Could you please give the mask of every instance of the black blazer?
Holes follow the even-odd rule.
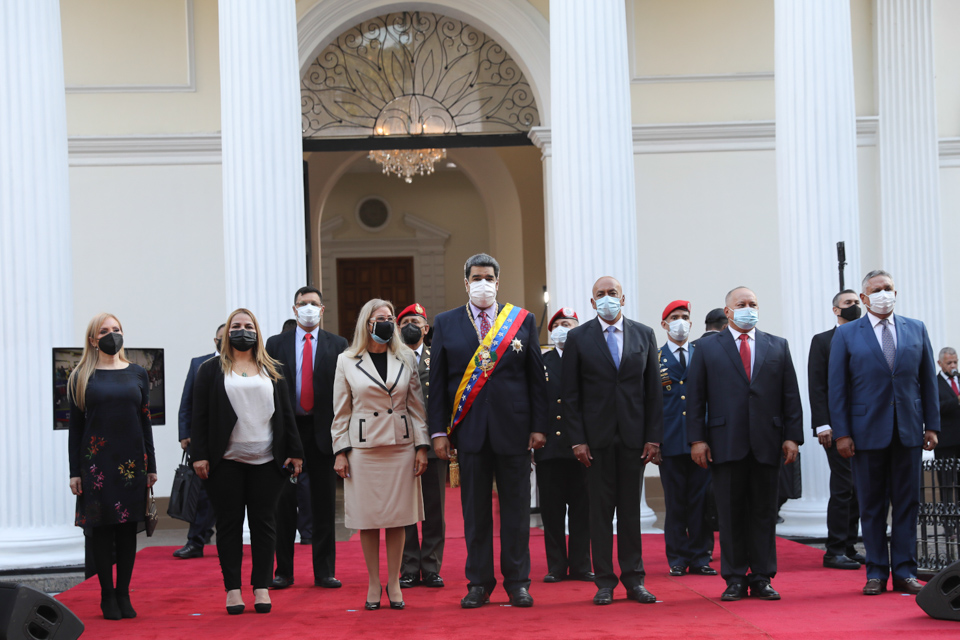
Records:
[[[212,472],[222,459],[237,421],[237,416],[229,400],[224,385],[224,377],[219,358],[213,358],[203,363],[197,372],[193,395],[193,412],[191,424],[190,458],[194,461],[208,460]],[[303,458],[303,447],[299,436],[287,387],[281,382],[273,383],[275,411],[270,423],[273,428],[273,449],[274,463],[279,469],[287,458]]]
[[[471,408],[452,433],[452,443],[458,449],[468,453],[479,453],[487,440],[495,453],[502,455],[521,455],[528,452],[529,433],[543,431],[546,412],[546,386],[534,313],[529,313],[515,336],[522,347],[519,351],[508,347],[488,380],[477,396]],[[430,370],[430,392],[428,400],[428,425],[430,434],[445,433],[450,422],[456,393],[467,366],[480,344],[474,323],[464,305],[438,315],[434,318]]]
[[[322,453],[333,455],[331,428],[334,414],[333,401],[333,388],[336,372],[337,358],[348,346],[347,341],[340,336],[318,329],[313,381],[314,388],[313,431],[304,430],[301,435],[305,447],[314,442]],[[267,341],[266,346],[267,353],[282,364],[281,372],[286,383],[289,398],[292,406],[296,403],[296,386],[297,382],[296,361],[296,329],[270,337]]]
[[[566,424],[563,419],[562,388],[562,358],[555,348],[542,355],[546,377],[547,387],[547,409],[544,430],[546,438],[546,445],[542,448],[535,451],[535,458],[537,462],[555,459],[564,459],[575,460],[567,432]]]
[[[781,446],[785,440],[803,443],[802,408],[797,379],[787,340],[756,330],[755,335],[755,349],[753,371],[749,383],[735,341],[729,330],[725,330],[716,337],[699,342],[695,357],[691,358],[688,375],[687,412],[687,425],[690,442],[704,441],[709,444],[714,464],[743,460],[751,451],[759,463],[777,466],[782,458]]]
[[[619,370],[615,367],[599,320],[595,318],[573,329],[567,335],[562,363],[563,404],[570,445],[587,444],[592,448],[602,448],[612,445],[616,434],[626,448],[642,449],[647,442],[660,444],[663,438],[663,400],[660,388],[658,349],[654,332],[651,328],[630,319],[624,319],[623,351]]]
[[[941,430],[938,441],[938,447],[955,447],[960,446],[960,401],[942,375],[937,374],[938,382],[941,424]]]
[[[808,360],[808,385],[811,414],[811,427],[815,436],[817,427],[830,425],[830,418],[828,398],[829,390],[828,375],[830,348],[836,327],[816,335],[812,338]]]
[[[202,363],[216,356],[215,352],[207,355],[192,358],[182,394],[178,417],[178,430],[179,440],[190,439],[190,427],[192,415],[193,391],[194,383],[197,371]]]

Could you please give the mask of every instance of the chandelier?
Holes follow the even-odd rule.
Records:
[[[388,175],[392,173],[403,178],[406,183],[411,184],[414,174],[427,175],[434,173],[434,164],[440,160],[446,157],[446,149],[420,149],[418,150],[375,150],[369,152],[368,159],[374,161],[383,167],[382,173]]]

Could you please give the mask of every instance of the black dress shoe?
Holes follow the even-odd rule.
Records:
[[[461,608],[467,609],[478,608],[489,602],[489,594],[487,594],[482,586],[473,586],[468,588],[468,593],[461,601]]]
[[[651,593],[641,584],[640,585],[636,585],[627,589],[627,600],[634,600],[640,603],[650,604],[656,602],[656,597]]]
[[[717,571],[709,565],[705,565],[698,567],[689,567],[689,573],[696,575],[713,576],[717,575]]]
[[[851,559],[845,555],[834,556],[826,555],[823,558],[823,567],[828,568],[837,569],[856,570],[860,568],[861,564]]]
[[[873,578],[875,579],[868,579],[862,591],[864,595],[879,595],[886,591],[886,580],[882,580]]]
[[[741,583],[730,583],[722,594],[720,599],[723,601],[737,601],[747,596],[747,586]]]
[[[521,587],[512,591],[508,594],[511,606],[525,608],[532,607],[534,603],[533,599],[526,588]]]
[[[421,582],[423,586],[434,588],[441,588],[445,586],[442,577],[435,573],[430,572],[424,573]]]
[[[922,590],[923,586],[915,577],[909,577],[911,578],[901,579],[893,578],[893,590],[903,593],[916,595]]]
[[[549,583],[558,583],[563,581],[564,576],[557,573],[552,573],[552,572],[545,575],[542,582]]]
[[[750,596],[765,600],[780,600],[781,598],[780,594],[775,590],[772,587],[768,581],[760,581],[750,586]]]
[[[100,607],[104,618],[108,620],[119,620],[122,618],[122,614],[118,604],[114,591],[107,594],[101,594],[101,600]]]
[[[583,573],[570,573],[568,577],[572,580],[591,582],[595,582],[595,573],[590,571]]]
[[[294,580],[295,579],[277,575],[272,581],[269,588],[274,589],[284,589],[290,587],[294,585]]]
[[[334,577],[327,577],[315,581],[314,585],[325,588],[340,588],[342,585],[341,581]],[[291,582],[292,585],[292,579]]]
[[[173,551],[173,556],[180,559],[203,558],[203,548],[189,543],[174,552]]]
[[[612,604],[613,600],[613,588],[599,588],[593,599],[593,603],[596,605],[605,605]]]
[[[676,566],[671,566],[669,571],[669,575],[673,577],[677,577],[682,576],[686,572],[686,568],[680,565],[674,565]]]
[[[304,538],[302,536],[299,543],[302,545],[312,545],[312,538]]]
[[[858,553],[850,554],[848,552],[847,557],[856,562],[862,565],[866,565],[867,561],[866,557],[862,554]]]
[[[417,574],[402,574],[399,581],[401,588],[411,588],[417,586],[420,582]]]

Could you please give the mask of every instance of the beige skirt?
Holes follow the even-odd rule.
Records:
[[[412,443],[363,449],[354,448],[348,454],[350,477],[344,479],[345,527],[352,529],[376,529],[402,527],[424,520],[424,514],[420,478],[415,476],[415,448]]]

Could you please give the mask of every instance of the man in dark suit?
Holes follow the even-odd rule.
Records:
[[[717,308],[709,311],[705,318],[705,330],[701,337],[701,339],[708,336],[717,334],[728,326],[728,320],[722,308]]]
[[[941,424],[941,430],[938,444],[934,452],[936,459],[960,458],[960,382],[958,378],[958,358],[957,351],[950,347],[945,347],[939,351],[938,363],[941,370],[938,378]],[[959,483],[955,466],[953,470],[939,470],[938,475],[941,492],[941,501],[947,504],[954,503],[957,497],[953,488]],[[956,535],[956,530],[951,526],[948,535]]]
[[[529,593],[530,449],[543,447],[547,392],[534,315],[513,305],[498,306],[496,300],[500,271],[498,262],[487,254],[478,254],[467,260],[464,270],[468,304],[435,316],[432,341],[428,424],[437,457],[449,461],[452,441],[458,452],[467,557],[465,569],[469,592],[461,601],[462,608],[477,608],[487,602],[496,584],[493,561],[492,483],[496,479],[500,509],[501,570],[511,605],[521,607],[534,605]]]
[[[548,412],[544,429],[547,441],[544,447],[535,451],[536,473],[548,571],[543,581],[549,583],[560,582],[568,577],[577,580],[591,581],[595,578],[591,568],[589,528],[589,502],[585,467],[577,461],[572,451],[568,435],[564,430],[561,376],[562,359],[568,332],[580,324],[577,315],[573,308],[562,308],[550,318],[548,330],[555,347],[543,355],[548,391]],[[566,532],[569,519],[569,552]]]
[[[711,472],[720,525],[721,574],[728,586],[720,598],[725,601],[739,600],[747,595],[748,584],[751,596],[769,600],[780,600],[780,595],[770,584],[777,571],[775,532],[778,504],[778,478],[781,459],[788,465],[794,462],[803,439],[801,400],[796,375],[787,340],[755,329],[758,319],[758,301],[754,292],[745,287],[737,287],[726,295],[724,312],[730,322],[727,329],[716,336],[699,342],[696,355],[690,362],[687,423],[693,461]]]
[[[916,539],[920,489],[921,447],[931,451],[936,445],[940,424],[937,384],[932,349],[926,329],[921,321],[893,315],[896,293],[892,277],[885,271],[875,270],[864,276],[860,298],[869,312],[866,316],[837,328],[831,344],[829,371],[830,384],[829,401],[833,437],[839,452],[845,458],[852,458],[852,467],[859,506],[867,564],[867,582],[863,590],[864,595],[878,595],[886,590],[888,577],[892,568],[894,590],[917,594],[923,586],[916,579],[917,557]],[[886,532],[888,509],[893,511],[889,549]]]
[[[828,368],[831,344],[836,327],[813,336],[808,359],[808,386],[812,429],[826,453],[830,470],[830,495],[827,511],[827,528],[828,532],[823,567],[855,570],[860,568],[866,559],[856,551],[855,545],[859,536],[859,508],[855,492],[850,461],[839,454],[833,443],[833,432],[830,425]],[[853,290],[847,289],[835,295],[832,302],[832,309],[838,326],[858,319],[861,314],[860,299]]]
[[[407,588],[422,585],[429,587],[444,587],[444,582],[440,574],[445,543],[445,495],[448,461],[439,459],[432,448],[428,452],[428,467],[421,477],[421,483],[425,517],[421,525],[422,536],[416,524],[407,526],[401,568],[400,587]],[[396,317],[404,342],[415,353],[425,407],[428,403],[431,350],[424,343],[424,338],[429,330],[428,317],[425,309],[417,302],[403,309]]]
[[[335,458],[332,448],[331,425],[333,418],[333,388],[337,358],[347,347],[346,339],[319,328],[323,311],[322,296],[320,290],[307,286],[299,289],[295,294],[293,310],[297,317],[297,328],[271,337],[266,344],[267,353],[282,364],[282,374],[294,403],[295,418],[305,454],[304,467],[310,478],[310,499],[312,515],[312,554],[315,586],[337,588],[342,585],[335,575],[335,524],[337,477],[333,469]],[[286,588],[294,583],[293,569],[294,543],[297,525],[296,488],[288,483],[281,497],[277,518],[277,564],[272,588]]]
[[[602,277],[593,286],[591,304],[600,316],[568,332],[563,363],[563,403],[565,407],[567,428],[575,457],[587,468],[590,506],[590,534],[597,590],[593,602],[599,605],[611,604],[617,581],[624,583],[628,598],[643,603],[654,603],[657,598],[644,587],[645,572],[642,559],[640,503],[645,462],[660,463],[660,445],[663,435],[663,409],[659,378],[658,350],[653,330],[638,322],[624,318],[620,310],[625,300],[620,282],[612,277]],[[613,565],[613,513],[617,514],[619,580]]]
[[[688,367],[696,348],[689,343],[691,313],[689,301],[677,300],[667,305],[662,314],[661,326],[667,333],[668,341],[659,349],[660,387],[663,395],[664,429],[660,475],[663,488],[666,508],[664,531],[666,553],[671,576],[681,576],[689,570],[690,574],[717,575],[716,570],[709,566],[714,544],[713,530],[707,520],[707,501],[710,485],[710,474],[691,460],[686,427],[686,386]]]
[[[208,497],[204,483],[200,483],[195,519],[189,524],[187,544],[173,553],[174,558],[187,559],[203,557],[204,547],[212,537],[216,518]],[[214,336],[215,352],[191,360],[182,394],[178,417],[178,433],[182,451],[188,451],[191,442],[190,434],[193,400],[193,389],[197,371],[202,363],[219,355],[225,325],[221,323]]]

